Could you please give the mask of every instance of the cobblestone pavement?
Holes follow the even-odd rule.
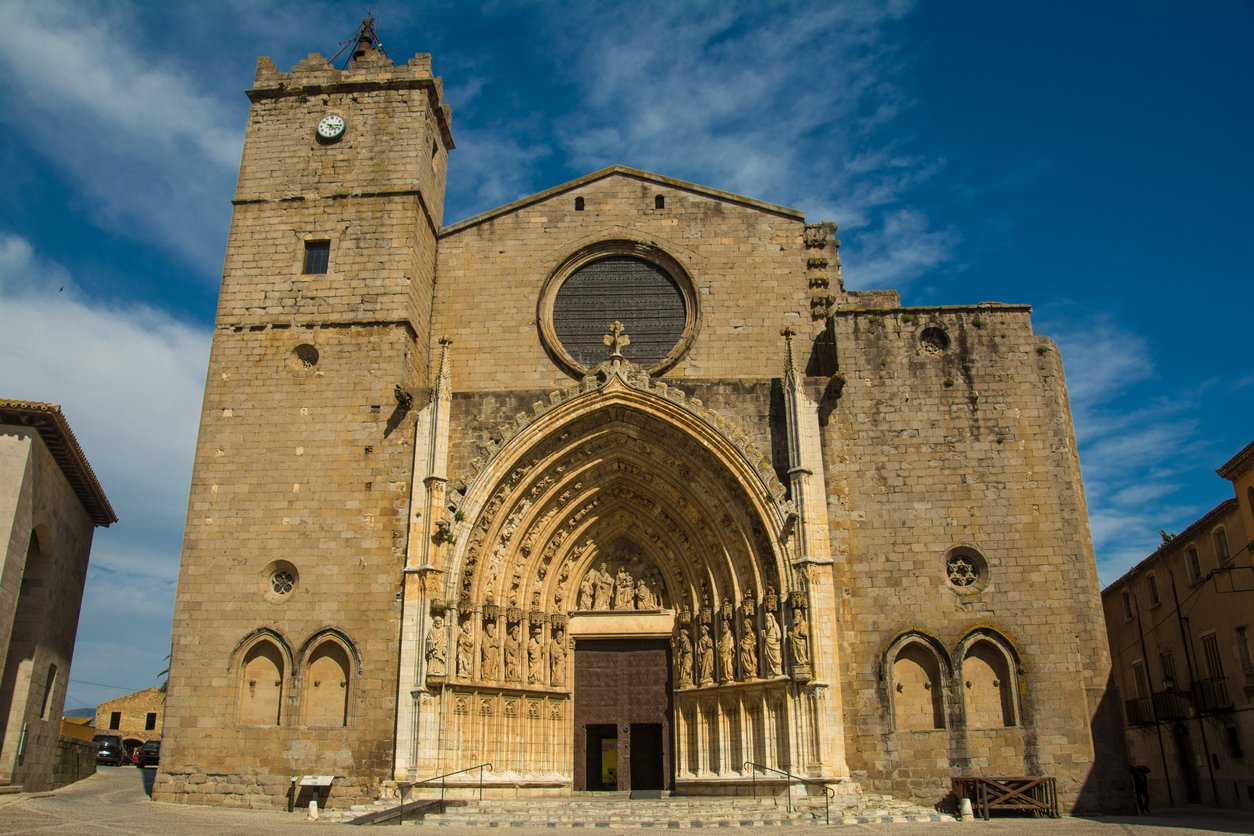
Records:
[[[210,834],[271,834],[364,832],[349,825],[308,821],[304,812],[260,811],[155,803],[148,796],[155,769],[107,768],[78,783],[50,793],[6,796],[0,802],[0,834],[160,834],[171,836],[206,836]],[[892,833],[901,836],[975,836],[985,834],[1041,834],[1047,836],[1176,836],[1216,833],[1254,833],[1254,814],[1195,810],[1174,810],[1147,817],[1113,817],[1101,819],[1018,820],[998,819],[988,822],[925,824],[850,825],[834,828],[843,833]],[[751,828],[726,828],[736,833],[754,834],[829,829],[822,826],[799,825]],[[482,832],[484,828],[427,827],[417,831],[450,836]],[[554,833],[555,827],[509,828],[508,833],[518,836]],[[667,831],[660,828],[624,830],[634,834]],[[617,832],[609,828],[595,828],[598,833]]]

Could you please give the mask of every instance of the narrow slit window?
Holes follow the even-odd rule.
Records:
[[[575,211],[583,211],[585,207],[585,199],[582,197],[576,197],[574,203],[574,207]]]
[[[655,195],[655,209],[665,209],[665,199],[663,195]]]
[[[157,714],[153,712],[146,713],[145,730],[151,731],[155,730]]]
[[[302,274],[327,274],[329,267],[330,241],[306,241],[303,266]]]

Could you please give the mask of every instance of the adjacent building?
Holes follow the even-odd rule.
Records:
[[[1254,810],[1254,583],[1251,539],[1254,529],[1254,446],[1252,442],[1216,472],[1231,482],[1235,493],[1177,535],[1165,535],[1162,546],[1102,592],[1116,681],[1122,696],[1128,753],[1132,763],[1149,768],[1151,803],[1161,806],[1193,804]]]
[[[94,527],[110,525],[118,519],[58,405],[0,399],[0,541],[5,551],[0,577],[0,650],[5,654],[0,693],[0,783],[20,786],[29,791],[47,789],[78,777],[79,768],[61,766],[84,762],[80,743],[61,735],[61,721]]]
[[[713,794],[747,793],[763,767],[823,781],[852,781],[931,804],[945,799],[953,775],[1052,775],[1067,810],[1109,810],[1128,801],[1094,561],[1061,362],[1053,342],[1033,332],[1029,307],[1013,303],[904,308],[896,291],[848,291],[842,283],[834,222],[809,222],[799,210],[627,167],[610,167],[451,225],[442,216],[453,141],[451,114],[427,54],[395,66],[365,37],[345,70],[313,55],[286,74],[259,60],[229,236],[196,456],[176,608],[158,799],[282,805],[292,774],[335,774],[331,805],[374,795],[385,781],[422,779],[492,762],[486,792],[559,794],[604,789]]]
[[[164,712],[165,692],[164,688],[154,686],[99,704],[96,709],[94,724],[97,732],[121,735],[125,747],[130,751],[149,740],[160,740],[162,735],[162,721]]]

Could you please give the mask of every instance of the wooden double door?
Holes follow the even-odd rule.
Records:
[[[671,669],[669,642],[664,639],[575,639],[573,775],[575,791],[626,791],[643,795],[670,789],[673,783]]]

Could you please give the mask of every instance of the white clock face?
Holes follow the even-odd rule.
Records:
[[[339,137],[344,133],[346,126],[346,122],[342,116],[335,114],[329,114],[321,119],[318,123],[317,128],[317,132],[320,137],[324,139],[335,139]]]

